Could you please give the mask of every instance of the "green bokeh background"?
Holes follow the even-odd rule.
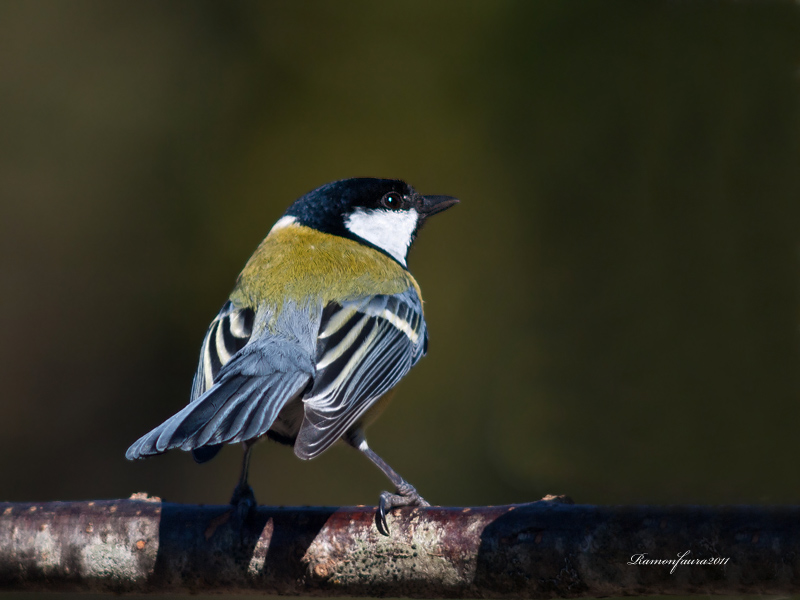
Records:
[[[252,250],[294,198],[327,181],[353,176],[403,177],[424,193],[457,194],[463,203],[426,226],[409,261],[425,295],[431,352],[400,386],[394,402],[368,433],[372,446],[436,505],[519,503],[562,492],[583,503],[797,503],[800,499],[798,448],[800,365],[800,5],[795,3],[585,2],[110,2],[5,1],[0,6],[0,382],[0,500],[112,499],[143,490],[175,502],[226,503],[236,479],[241,452],[233,446],[202,467],[181,451],[133,464],[124,460],[126,446],[186,403],[202,337]],[[339,446],[307,464],[279,445],[259,445],[250,474],[262,504],[373,504],[388,482],[357,452]]]

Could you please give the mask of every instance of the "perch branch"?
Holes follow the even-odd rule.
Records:
[[[133,593],[259,593],[313,596],[377,596],[447,598],[532,598],[675,594],[800,594],[800,507],[677,507],[573,505],[557,500],[500,507],[400,509],[389,515],[390,537],[383,537],[374,526],[374,507],[328,508],[260,508],[244,525],[235,522],[229,507],[180,505],[143,500],[49,503],[0,503],[0,591],[22,590]],[[704,560],[708,563],[650,564],[643,560],[679,560]]]

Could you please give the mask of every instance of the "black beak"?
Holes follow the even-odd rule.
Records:
[[[441,195],[431,195],[427,196],[422,196],[418,211],[423,218],[426,218],[443,211],[459,203],[458,199],[454,197]]]

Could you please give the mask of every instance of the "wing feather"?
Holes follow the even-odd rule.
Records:
[[[295,444],[295,454],[304,459],[316,457],[337,440],[383,395],[396,385],[399,381],[424,354],[427,334],[420,301],[415,291],[411,289],[401,294],[375,296],[354,302],[332,303],[325,307],[317,341],[316,362],[317,372],[311,389],[304,398],[305,412],[304,421]]]
[[[306,388],[314,372],[312,350],[314,332],[305,333],[302,325],[310,320],[316,324],[319,320],[320,309],[285,309],[283,320],[279,319],[275,330],[255,326],[256,318],[266,321],[275,316],[266,309],[264,315],[256,315],[251,309],[240,309],[228,302],[210,326],[203,345],[190,403],[182,410],[134,443],[125,454],[130,460],[160,453],[172,448],[192,450],[196,460],[205,461],[213,457],[222,444],[250,440],[265,434],[287,402],[299,397]],[[251,334],[256,328],[261,332],[257,337]]]
[[[195,401],[206,391],[211,388],[220,371],[238,351],[246,345],[251,338],[255,312],[249,308],[238,308],[229,300],[222,308],[217,316],[210,325],[203,342],[198,366],[194,379],[191,397],[191,401]]]

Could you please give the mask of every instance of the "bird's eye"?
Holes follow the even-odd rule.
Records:
[[[389,209],[396,210],[401,208],[403,203],[402,197],[399,193],[393,192],[389,192],[383,197],[381,201],[382,205]]]

